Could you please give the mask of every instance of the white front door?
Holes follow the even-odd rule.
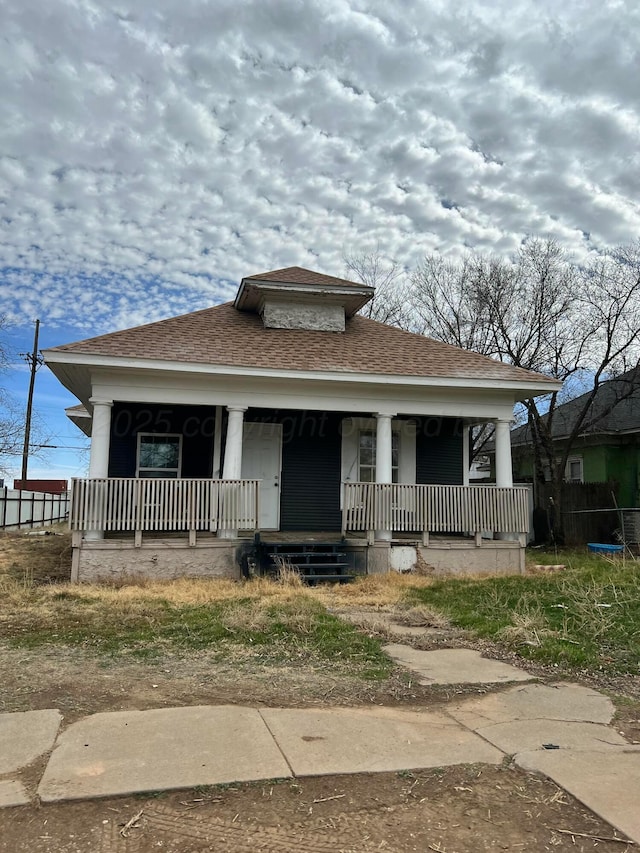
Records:
[[[279,530],[281,456],[282,446],[282,425],[267,423],[245,423],[243,435],[242,468],[242,479],[260,479],[260,508],[259,529],[264,530]]]

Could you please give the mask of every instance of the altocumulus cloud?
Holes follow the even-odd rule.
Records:
[[[342,275],[342,253],[376,249],[411,266],[427,251],[460,252],[466,247],[508,252],[528,233],[554,236],[576,254],[634,240],[640,231],[640,133],[638,69],[640,6],[633,0],[495,0],[491,2],[418,0],[390,3],[386,0],[138,0],[107,4],[94,0],[0,1],[2,121],[0,128],[1,310],[20,321],[36,315],[94,333],[191,310],[229,298],[240,276],[295,263]]]

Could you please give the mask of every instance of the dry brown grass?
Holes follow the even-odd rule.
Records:
[[[0,577],[7,576],[26,584],[34,583],[49,583],[69,580],[71,571],[71,536],[65,525],[59,524],[46,529],[48,534],[41,535],[36,531],[32,536],[26,531],[20,532],[0,531]]]
[[[55,627],[61,618],[66,622],[73,621],[76,612],[100,625],[105,619],[120,622],[142,619],[153,625],[158,617],[158,607],[165,602],[174,607],[191,607],[225,604],[225,622],[231,632],[235,629],[262,631],[271,623],[270,608],[277,607],[286,612],[297,624],[289,626],[304,634],[311,624],[317,603],[332,610],[363,607],[396,612],[400,605],[400,618],[414,625],[442,626],[445,621],[423,605],[407,609],[400,604],[408,587],[427,583],[423,578],[393,574],[362,577],[351,584],[327,587],[307,587],[265,578],[257,578],[239,582],[223,579],[178,579],[170,581],[133,580],[115,585],[74,585],[69,583],[31,586],[7,574],[0,574],[0,622],[19,626],[37,622]]]
[[[537,609],[524,612],[513,612],[512,617],[512,624],[503,628],[496,633],[496,639],[512,646],[519,646],[524,645],[539,648],[547,638],[556,636],[557,632],[550,629],[544,614]]]
[[[279,584],[290,587],[297,587],[299,588],[303,586],[303,582],[300,570],[285,556],[275,554],[273,559],[276,566],[277,574],[277,580]]]
[[[451,628],[451,621],[443,614],[426,605],[409,605],[400,601],[395,610],[394,618],[397,623],[412,627],[425,627],[442,629]]]
[[[121,604],[148,601],[164,601],[177,606],[196,606],[242,600],[288,601],[300,595],[300,587],[289,584],[281,584],[269,578],[258,578],[246,581],[236,581],[219,578],[182,578],[166,581],[131,578],[116,585],[90,584],[75,585],[65,584],[40,590],[43,594],[55,596],[63,592],[114,604]]]
[[[266,633],[272,629],[274,623],[273,606],[273,599],[257,598],[251,600],[248,604],[232,603],[230,607],[226,608],[222,618],[225,628],[232,632],[249,632]],[[285,608],[279,608],[277,615],[277,621],[289,630],[303,635],[311,633],[317,613],[314,603],[310,598],[303,595],[287,599]]]
[[[296,578],[282,582],[265,577],[256,578],[244,581],[217,579],[182,578],[169,581],[157,581],[135,578],[112,585],[85,584],[81,585],[58,584],[40,589],[43,595],[54,595],[64,592],[114,603],[119,603],[149,600],[163,600],[175,605],[197,605],[229,601],[235,599],[264,599],[268,601],[286,601],[304,595],[318,600],[326,606],[364,606],[385,609],[394,607],[402,600],[408,588],[429,586],[432,582],[428,579],[412,575],[401,575],[394,572],[384,575],[364,576],[349,584],[306,587]]]
[[[383,609],[393,608],[403,599],[410,588],[427,587],[434,583],[430,577],[410,573],[405,575],[395,572],[390,572],[385,574],[375,575],[366,575],[358,578],[351,584],[317,587],[310,591],[316,597],[327,607],[365,607]]]
[[[197,606],[238,601],[260,602],[251,611],[257,623],[264,619],[263,609],[271,604],[281,604],[304,598],[330,608],[364,607],[383,610],[394,610],[403,599],[408,589],[430,585],[433,581],[424,575],[391,573],[358,577],[353,583],[305,587],[297,572],[286,565],[281,566],[277,579],[262,577],[239,581],[223,579],[189,578],[161,581],[135,576],[124,578],[116,583],[73,585],[64,581],[70,573],[70,535],[59,525],[56,536],[27,536],[23,533],[0,533],[0,609],[26,612],[32,608],[52,617],[59,611],[61,599],[82,599],[85,607],[99,608],[101,603],[108,606],[110,613],[125,617],[144,613],[147,604],[151,606],[163,601],[175,606]],[[416,624],[434,624],[435,614],[415,613],[404,616]]]

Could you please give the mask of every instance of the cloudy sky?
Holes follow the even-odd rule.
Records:
[[[0,311],[14,323],[6,342],[17,352],[29,349],[33,318],[41,318],[43,347],[200,308],[230,298],[241,276],[294,264],[342,275],[344,253],[376,250],[411,267],[427,252],[459,253],[468,247],[508,254],[527,233],[555,237],[576,255],[635,240],[640,233],[640,4],[635,0],[279,0],[121,0],[0,0],[0,90],[3,96],[0,129]],[[78,435],[58,414],[72,400],[43,368],[37,380],[37,408],[56,444],[78,445]],[[47,465],[34,462],[33,472],[65,476],[84,472],[84,457],[52,450]],[[16,368],[3,378],[20,403],[26,394],[26,373]]]

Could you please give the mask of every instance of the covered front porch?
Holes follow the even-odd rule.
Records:
[[[264,491],[270,500],[273,481],[257,479],[137,477],[96,477],[73,480],[69,523],[73,532],[74,580],[89,580],[141,573],[151,577],[170,577],[187,574],[238,577],[265,568],[264,557],[272,551],[297,553],[322,545],[321,551],[338,544],[347,561],[349,575],[393,570],[406,571],[425,566],[435,572],[485,573],[523,571],[524,547],[529,526],[528,489],[519,487],[356,481],[339,482],[334,499],[339,525],[330,524],[333,513],[320,509],[319,524],[286,530],[273,526],[273,508],[263,510]],[[309,518],[304,510],[300,523]]]
[[[168,406],[94,400],[89,478],[73,480],[70,516],[74,550],[74,580],[135,574],[166,577],[188,574],[239,577],[261,565],[260,545],[285,534],[301,545],[317,540],[341,542],[353,573],[407,570],[426,564],[436,571],[503,572],[523,570],[523,548],[529,526],[527,490],[512,486],[508,420],[496,420],[497,484],[488,486],[469,485],[469,432],[473,417],[356,411],[326,411],[242,406]]]

